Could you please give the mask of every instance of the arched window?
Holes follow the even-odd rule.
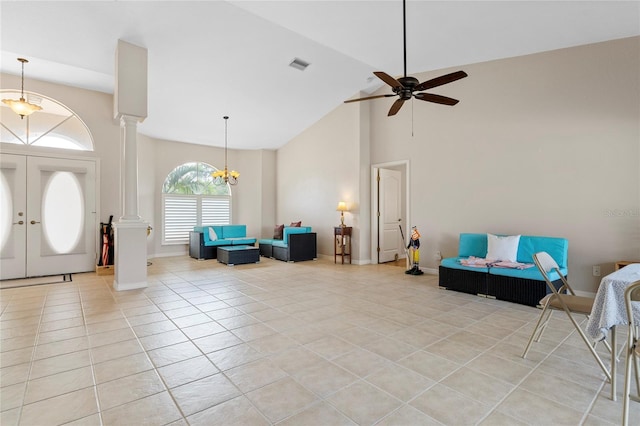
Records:
[[[185,244],[189,242],[189,232],[193,230],[193,226],[227,224],[231,223],[231,193],[229,185],[215,185],[211,176],[217,169],[209,164],[198,162],[181,164],[168,174],[163,185],[163,244]]]
[[[28,102],[41,106],[43,109],[23,118],[15,113],[4,103],[0,103],[1,109],[0,114],[0,141],[6,143],[77,150],[93,151],[93,143],[91,135],[86,125],[75,113],[59,102],[45,96],[25,91],[25,97]],[[21,98],[21,92],[16,90],[0,90],[1,99],[17,99]]]

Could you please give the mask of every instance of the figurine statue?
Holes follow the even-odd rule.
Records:
[[[420,236],[421,236],[416,226],[412,226],[412,232],[407,248],[412,251],[413,265],[411,269],[405,271],[406,274],[417,275],[421,275],[424,273],[419,267],[419,258]]]

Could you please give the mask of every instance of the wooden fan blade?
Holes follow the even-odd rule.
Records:
[[[392,116],[396,114],[400,109],[402,106],[404,102],[404,100],[402,99],[397,99],[393,104],[388,113],[388,116]]]
[[[415,86],[414,91],[421,91],[436,87],[464,78],[468,76],[464,71],[459,71],[448,74],[426,81]]]
[[[413,95],[415,98],[421,100],[441,104],[448,105],[452,106],[458,103],[460,101],[455,99],[435,94],[427,93],[418,93]]]
[[[360,101],[373,99],[385,97],[390,97],[397,96],[394,94],[385,94],[383,95],[378,95],[361,98],[348,100],[344,101],[344,103],[356,102]]]
[[[404,87],[403,86],[399,81],[394,78],[383,72],[374,72],[375,75],[387,84],[393,88],[402,87]]]

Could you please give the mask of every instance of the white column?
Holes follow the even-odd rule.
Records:
[[[124,128],[123,137],[122,159],[124,184],[122,185],[123,193],[123,214],[118,222],[114,224],[114,240],[115,256],[114,289],[118,291],[143,288],[147,287],[147,231],[148,223],[143,221],[138,214],[138,190],[137,131],[138,117],[123,115],[121,119],[121,124]]]
[[[138,195],[137,146],[137,127],[138,117],[124,115],[121,118],[121,124],[124,128],[123,166],[124,166],[123,174],[124,174],[123,214],[120,218],[121,221],[138,221],[142,219],[138,214]]]

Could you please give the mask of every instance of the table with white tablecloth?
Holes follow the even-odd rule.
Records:
[[[640,264],[635,263],[624,267],[602,278],[594,302],[593,307],[586,328],[587,335],[597,341],[604,340],[610,333],[612,348],[616,348],[616,334],[615,329],[617,325],[628,325],[628,321],[624,297],[625,290],[632,283],[640,280]],[[612,384],[612,399],[615,401],[616,351],[612,350],[611,362]],[[640,323],[640,304],[634,303],[633,310],[635,322]]]

